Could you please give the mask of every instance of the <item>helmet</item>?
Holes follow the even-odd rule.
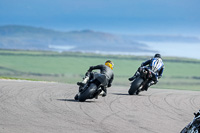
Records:
[[[113,70],[114,64],[112,61],[108,60],[105,62],[105,65],[109,67]]]
[[[161,55],[159,54],[155,54],[154,58],[157,58],[155,57],[160,58],[161,58]]]

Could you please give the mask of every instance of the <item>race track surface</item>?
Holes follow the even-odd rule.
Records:
[[[97,99],[88,100],[85,102],[78,102],[73,99],[78,89],[76,85],[56,83],[38,82],[20,81],[4,80],[0,80],[0,133],[179,133],[182,129],[187,124],[193,119],[193,113],[198,111],[200,108],[200,92],[194,91],[167,90],[161,89],[150,89],[146,92],[141,93],[139,96],[132,96],[128,95],[128,88],[124,87],[118,87],[114,86],[108,89],[108,94],[105,98],[101,97]]]

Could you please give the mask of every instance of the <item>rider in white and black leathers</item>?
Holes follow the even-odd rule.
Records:
[[[152,80],[149,80],[148,85],[148,87],[144,89],[146,90],[152,85],[157,83],[159,78],[163,77],[162,76],[162,74],[164,70],[164,64],[163,62],[160,54],[155,54],[154,58],[152,58],[146,61],[141,64],[141,67],[145,66],[149,65],[148,66],[154,73],[155,74],[152,78]],[[130,81],[134,80],[139,72],[137,71],[133,77],[129,78]]]

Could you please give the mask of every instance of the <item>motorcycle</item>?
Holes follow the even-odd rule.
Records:
[[[133,80],[133,82],[131,84],[130,88],[128,92],[131,95],[137,95],[142,91],[147,90],[149,86],[148,85],[149,80],[151,80],[155,74],[153,71],[146,66],[142,66],[144,67],[140,67],[138,71],[139,73],[138,75],[137,73],[135,80]]]
[[[90,72],[92,73],[86,73],[84,79],[87,79],[87,82],[84,84],[79,86],[79,90],[78,94],[75,95],[74,99],[80,101],[80,102],[84,102],[87,99],[91,99],[95,98],[97,99],[99,94],[102,92],[101,86],[104,86],[106,84],[105,81],[106,78],[105,75],[95,72]]]
[[[200,109],[198,113],[194,113],[194,117],[192,121],[185,127],[182,129],[180,133],[200,133]]]

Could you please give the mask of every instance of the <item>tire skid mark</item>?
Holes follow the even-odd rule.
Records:
[[[83,113],[84,114],[92,120],[94,120],[95,122],[96,119],[90,115],[88,114],[90,113],[88,113],[84,110],[82,106],[86,103],[81,103],[83,102],[79,103],[79,107]]]
[[[139,105],[134,104],[138,102],[136,101],[139,101],[138,97],[137,99],[134,99],[131,95],[130,100],[131,98],[130,102],[131,100],[131,107],[133,107],[135,108],[130,110],[133,111],[137,110],[137,107],[139,107]]]
[[[117,105],[123,109],[121,110],[130,110],[130,106],[128,106],[128,107],[121,102],[121,101],[125,101],[122,99],[126,99],[128,97],[124,97],[120,96],[118,99],[119,103],[118,101],[119,105]]]
[[[20,88],[19,90],[18,88],[18,92],[14,97],[13,95],[14,101],[15,102],[17,106],[16,107],[21,110],[23,111],[24,110],[28,112],[31,111],[29,112],[34,112],[30,110],[27,110],[29,109],[24,106],[21,106],[23,105],[19,103],[20,101],[20,100],[24,102],[26,100],[22,99],[21,94],[22,96],[26,96],[26,97],[28,96],[24,95],[23,94],[22,92],[26,89],[24,88]],[[19,99],[19,100],[18,101],[18,99]]]
[[[165,111],[165,116],[173,120],[177,120],[178,119],[173,117],[169,114],[173,114],[171,113],[175,114],[171,111],[170,110],[172,109],[166,109],[165,107],[161,107],[165,105],[163,105],[161,106],[152,101],[152,98],[155,98],[153,97],[159,93],[161,92],[154,92],[156,93],[152,93],[151,96],[150,94],[148,98],[150,102],[153,106],[154,110],[160,109],[158,110],[160,110],[164,113]],[[165,95],[164,99],[167,97]],[[164,101],[164,103],[166,103],[165,100]],[[166,95],[168,95],[167,93]]]
[[[190,103],[192,106],[193,110],[197,111],[196,110],[198,107],[200,110],[200,105],[198,105],[195,103],[196,99],[200,97],[199,95],[193,95],[190,99]]]
[[[72,111],[74,112],[77,110],[73,109],[75,107],[70,107],[71,104],[69,104],[71,103],[66,100],[72,97],[74,101],[74,96],[75,96],[74,92],[71,90],[75,90],[74,89],[70,87],[71,92],[69,93],[70,92],[65,92],[64,95],[65,100],[64,98],[65,103],[64,101],[66,107]]]
[[[178,106],[180,105],[173,106],[172,103],[175,103],[176,105],[176,97],[172,97],[174,96],[174,93],[171,93],[167,94],[164,98],[164,102],[171,108],[168,108],[169,111],[167,112],[171,113],[168,115],[168,117],[174,120],[182,121],[182,112],[181,114],[182,109]],[[168,102],[167,99],[174,100],[172,102]],[[171,115],[170,114],[175,115],[177,115],[177,117],[171,117]]]
[[[21,104],[18,104],[18,100],[16,99],[20,94],[22,91],[22,89],[25,89],[23,88],[19,90],[18,89],[14,90],[13,90],[9,87],[6,89],[10,90],[8,94],[7,92],[7,98],[4,99],[5,102],[7,102],[7,100],[11,100],[11,98],[13,102],[12,102],[9,104],[16,108],[20,109],[24,107],[19,108],[19,107],[17,106]],[[11,110],[7,110],[5,111],[10,111],[14,116],[16,114],[14,110],[13,111]]]
[[[113,107],[116,103],[117,107],[121,105],[118,105],[119,101],[118,103],[118,100],[121,99],[121,95],[120,98],[118,95],[116,99],[115,97],[115,99],[110,101],[109,104],[107,101],[106,103],[108,104],[111,111],[112,112],[104,117],[103,118],[100,122],[101,128],[104,129],[105,133],[116,132],[112,130],[116,130],[116,128],[118,125],[113,124],[108,127],[108,124],[110,124],[109,121],[111,119],[119,119],[119,121],[121,121],[123,123],[128,123],[132,124],[132,122],[120,115],[122,115],[122,114],[126,115],[125,112],[128,111],[133,110],[127,107],[127,110],[124,109],[120,107],[117,111],[114,111]],[[130,96],[131,100],[134,98]],[[135,125],[130,126],[132,127]]]
[[[0,91],[0,102],[3,98],[8,92],[4,91],[2,91],[6,89],[6,86],[1,86]]]
[[[1,109],[0,107],[1,113],[1,114],[5,114],[2,116],[0,116],[1,117],[5,118],[6,115],[6,118],[8,114],[9,116],[9,118],[13,118],[16,117],[15,112],[14,110],[9,110],[7,106],[2,106],[4,105],[8,105],[6,104],[10,105],[12,104],[7,101],[13,98],[11,92],[14,92],[14,90],[11,90],[10,87],[6,86],[5,85],[2,89],[1,87],[1,90],[4,89],[6,90],[5,93],[4,92],[0,100],[1,105],[0,103],[0,105]],[[16,105],[14,104],[11,105],[14,107],[16,107]],[[10,122],[9,124],[11,124]]]
[[[188,94],[189,95],[181,94],[182,93],[178,94],[177,93],[175,94],[173,93],[169,94],[173,97],[171,98],[168,96],[170,95],[166,95],[165,100],[166,103],[171,107],[172,107],[175,114],[181,114],[181,112],[183,112],[188,113],[184,111],[184,107],[185,108],[192,105],[193,106],[195,107],[195,104],[191,101],[193,101],[197,98],[195,97],[199,97],[196,95],[196,96]],[[171,102],[169,101],[168,103],[167,99],[168,99],[172,99],[173,98],[173,101]],[[175,104],[174,106],[171,104]],[[196,108],[198,108],[197,105]],[[178,95],[180,96],[177,96]]]
[[[56,113],[62,113],[63,117],[66,116],[66,118],[69,114],[70,113],[74,114],[75,116],[77,112],[78,114],[78,112],[73,110],[73,109],[68,106],[67,104],[71,103],[75,103],[74,102],[67,102],[67,99],[65,101],[63,98],[65,105],[66,106],[71,110],[66,110],[66,108],[64,109],[60,109],[64,111],[62,112],[60,112],[60,111]],[[80,104],[79,102],[79,104],[79,105],[82,109],[83,111],[78,110],[79,112],[79,113],[82,112],[86,117],[87,120],[89,117],[90,121],[92,121],[94,123],[96,123],[96,121],[94,117],[91,117],[93,116],[89,114],[91,113],[88,113],[85,111],[84,110]],[[81,123],[81,126],[87,128],[88,125],[81,122],[77,122],[76,119],[74,119],[70,121],[68,119],[67,123],[68,122],[80,125]],[[66,93],[64,97],[66,98],[71,97],[69,96],[74,95],[72,93],[68,93],[66,96]],[[78,103],[78,102],[75,102],[77,105]],[[62,105],[60,108],[63,107]],[[84,104],[84,103],[80,103],[82,104]],[[78,115],[80,116],[80,114]],[[81,116],[82,118],[82,115]]]
[[[43,111],[48,113],[49,111],[51,114],[52,116],[57,117],[55,114],[59,114],[63,112],[58,112],[58,110],[61,111],[58,109],[63,109],[53,104],[52,103],[51,101],[47,100],[46,96],[47,98],[46,92],[48,91],[44,89],[39,95],[38,101],[39,100],[41,104],[42,109],[41,107],[42,111]],[[52,114],[51,112],[55,112]]]
[[[138,133],[142,132],[145,133],[149,132],[154,133],[158,133],[176,132],[180,130],[185,123],[183,122],[191,119],[192,113],[193,110],[197,111],[200,104],[199,92],[192,93],[194,92],[181,91],[161,90],[153,90],[138,96],[120,95],[110,94],[104,98],[92,99],[85,102],[76,102],[69,99],[75,92],[75,86],[62,84],[47,84],[41,83],[41,84],[22,82],[14,82],[12,81],[10,85],[9,82],[3,84],[0,88],[0,103],[1,101],[0,109],[2,121],[0,125],[6,128],[10,131],[16,129],[16,132],[20,132],[24,127],[26,132],[35,132],[39,131],[45,133],[64,133],[67,131],[76,133],[81,132],[111,133],[117,132],[127,132],[125,133],[133,132]],[[124,94],[124,88],[119,88],[120,93]],[[171,128],[167,130],[169,127],[166,126],[166,122]],[[0,128],[0,133],[4,130]],[[111,89],[112,92],[117,90]],[[159,124],[156,126],[152,125],[154,124]],[[3,115],[9,116],[7,118]],[[181,114],[183,118],[180,119]],[[178,124],[175,126],[171,125]],[[60,101],[56,99],[61,99]]]
[[[119,96],[116,100],[112,102],[113,107],[115,105],[119,111],[116,113],[115,114],[117,117],[125,121],[126,121],[128,120],[124,118],[120,115],[118,114],[122,114],[126,115],[127,110],[128,111],[132,111],[133,109],[132,108],[133,106],[127,106],[121,103],[123,102],[120,102],[124,100],[122,99],[132,99],[130,100],[133,101],[134,97],[135,96],[130,96],[130,98]],[[132,105],[134,104],[132,104],[133,102],[131,102],[131,104]],[[140,99],[135,99],[138,100]],[[134,109],[135,111],[135,108]]]
[[[114,109],[112,109],[112,106],[114,106],[117,105],[117,108],[119,111],[117,111],[117,113],[115,113],[116,117],[117,117],[125,121],[128,121],[124,118],[122,116],[118,115],[120,113],[120,114],[124,114],[123,112],[125,111],[128,111],[123,108],[120,107],[120,105],[122,105],[121,103],[119,106],[118,103],[120,103],[120,97],[119,98],[117,98],[111,102],[109,107],[110,107],[112,112],[116,112],[116,111],[114,111]],[[117,103],[117,104],[116,104]],[[120,107],[120,108],[119,107]]]
[[[33,98],[30,102],[30,104],[31,105],[27,106],[26,100],[30,100],[31,97],[29,97],[29,94],[31,94],[32,90],[32,88],[28,89],[30,90],[26,90],[26,88],[24,88],[18,87],[21,88],[18,91],[18,92],[14,98],[15,98],[15,100],[18,110],[20,110],[20,112],[24,112],[23,116],[21,113],[19,117],[21,117],[21,118],[24,122],[25,120],[27,124],[30,125],[34,125],[41,126],[37,124],[36,125],[36,120],[34,119],[29,118],[31,119],[29,119],[26,114],[30,114],[30,113],[35,115],[37,115],[35,116],[40,115],[41,112],[37,112],[31,109],[28,109],[34,105],[32,104],[34,100]],[[31,89],[31,92],[30,91]]]
[[[115,111],[113,108],[113,105],[114,107],[115,103],[119,103],[119,99],[121,99],[121,97],[119,96],[115,96],[117,97],[109,102],[109,103],[105,100],[104,100],[107,105],[108,105],[111,112],[111,113],[103,117],[103,118],[100,122],[101,128],[104,129],[105,133],[114,132],[110,129],[108,129],[106,121],[110,119],[111,117],[115,117],[115,119],[118,118],[121,120],[123,120],[125,122],[129,122],[129,121],[118,114],[125,114],[122,112],[126,110],[122,108],[118,108],[119,111]],[[121,105],[116,104],[119,106]],[[130,108],[125,107],[128,109]]]
[[[43,94],[45,94],[47,90],[43,89],[44,90],[40,92],[42,93],[39,93],[37,100],[37,104],[38,104],[37,106],[40,110],[41,112],[38,113],[41,114],[39,113],[43,112],[42,114],[45,119],[53,119],[61,121],[67,123],[75,123],[74,120],[66,119],[66,117],[64,117],[66,113],[63,113],[65,112],[59,110],[60,108],[58,110],[57,106],[54,105],[48,102],[50,101],[46,100],[46,95]],[[54,108],[55,107],[57,108]]]
[[[100,121],[100,125],[103,130],[104,128],[105,133],[109,133],[113,131],[108,131],[112,129],[108,129],[107,125],[105,121],[108,119],[110,119],[110,117],[115,116],[116,116],[117,113],[120,113],[118,112],[114,112],[116,113],[112,113],[106,116]]]
[[[0,89],[3,90],[5,88],[6,91],[1,92],[0,102],[3,102],[8,99],[12,98],[12,94],[10,97],[9,95],[11,91],[12,93],[12,90],[11,89],[7,89],[6,90],[7,86],[5,86],[2,88]]]
[[[71,107],[70,105],[72,105],[69,103],[72,103],[67,100],[70,100],[68,99],[72,97],[72,99],[70,99],[72,101],[73,99],[75,103],[74,96],[75,96],[74,92],[74,88],[70,87],[69,90],[70,88],[70,94],[68,90],[66,93],[65,91],[63,96],[64,98],[65,99],[60,99],[64,101],[65,105],[70,111],[75,112],[78,110],[74,109],[74,106]],[[76,107],[77,107],[77,106],[76,105]]]
[[[75,114],[73,115],[77,114],[72,110],[71,109],[70,107],[69,110],[66,110],[66,108],[61,108],[64,106],[59,106],[54,103],[56,103],[58,103],[57,100],[55,100],[56,99],[58,98],[52,98],[54,97],[54,93],[51,93],[47,95],[44,93],[49,93],[49,91],[47,92],[48,91],[44,91],[39,95],[41,95],[40,99],[42,100],[39,100],[43,102],[40,102],[44,104],[44,106],[50,106],[45,108],[49,111],[50,111],[51,116],[46,115],[48,116],[46,117],[53,117],[53,118],[66,123],[70,123],[76,125],[80,123],[78,122],[77,121],[77,120],[73,118],[74,119],[70,118],[69,120],[68,115],[71,114]],[[81,125],[82,127],[87,128],[87,125]],[[54,99],[54,100],[52,101],[48,99]],[[66,107],[66,101],[64,101],[65,105]],[[54,101],[54,102],[53,104],[52,102]],[[52,92],[51,90],[50,92]],[[62,95],[63,97],[63,94]]]
[[[158,109],[165,111],[165,110],[166,109],[162,108],[153,102],[151,98],[154,98],[154,94],[155,95],[159,93],[161,92],[155,92],[151,94],[148,96],[149,103],[150,102],[153,106],[153,107],[155,110]]]
[[[69,106],[69,102],[65,101],[65,106],[72,111],[76,111],[73,109],[71,109],[73,108]],[[63,96],[67,98],[65,99],[67,99],[72,96],[73,96],[73,92],[71,95],[65,96]]]
[[[104,99],[104,102],[108,107],[111,112],[107,115],[107,114],[103,117],[99,123],[100,127],[104,130],[105,133],[109,133],[113,131],[110,129],[108,129],[106,122],[107,119],[111,119],[109,118],[113,116],[118,116],[116,114],[120,112],[121,111],[115,112],[114,111],[112,108],[112,104],[115,103],[113,102],[117,100],[118,96],[112,96],[111,98],[115,97],[114,98],[113,100],[110,100],[107,98]]]
[[[170,113],[173,113],[178,114],[181,110],[179,107],[179,105],[173,106],[172,103],[167,101],[168,98],[171,99],[173,98],[173,103],[176,103],[176,97],[174,98],[175,97],[171,97],[175,95],[172,93],[167,94],[164,98],[164,102],[169,106],[171,111],[173,111]]]

